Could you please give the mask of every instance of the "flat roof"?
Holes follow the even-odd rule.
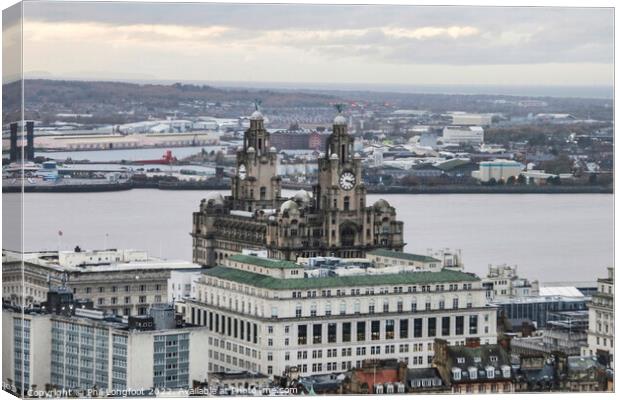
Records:
[[[411,261],[426,262],[440,262],[440,260],[429,256],[413,254],[384,249],[377,249],[367,253],[367,254],[384,257],[395,258]]]
[[[423,284],[467,281],[471,282],[481,280],[473,274],[444,269],[438,272],[430,272],[426,271],[392,274],[353,276],[334,276],[310,278],[293,278],[283,279],[222,266],[217,266],[204,272],[205,276],[227,280],[262,288],[278,290],[313,289],[340,287],[391,285]]]
[[[249,255],[237,254],[229,257],[228,260],[248,264],[254,265],[267,268],[286,269],[290,269],[294,268],[296,269],[304,267],[293,262],[284,260],[277,260],[271,259],[255,256]]]

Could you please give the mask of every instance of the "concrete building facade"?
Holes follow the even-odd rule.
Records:
[[[597,282],[598,289],[588,304],[589,312],[589,319],[587,339],[587,347],[582,349],[582,356],[597,356],[605,361],[613,370],[614,360],[614,267],[609,267],[607,278],[600,278]]]
[[[177,311],[183,314],[188,322],[208,327],[210,371],[246,370],[281,376],[288,367],[296,367],[301,376],[344,371],[360,366],[363,360],[371,358],[398,358],[414,368],[428,367],[432,360],[434,339],[441,336],[453,344],[464,343],[467,337],[477,336],[485,343],[496,343],[496,309],[487,305],[480,279],[471,274],[451,270],[393,273],[381,273],[381,268],[372,268],[356,276],[334,275],[321,276],[304,270],[303,266],[288,261],[236,255],[228,258],[223,265],[207,270],[197,285],[197,299],[176,303]]]

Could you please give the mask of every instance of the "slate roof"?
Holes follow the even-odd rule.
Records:
[[[430,272],[426,271],[391,274],[347,276],[333,276],[310,278],[291,278],[283,279],[222,266],[217,266],[203,272],[204,276],[217,278],[268,289],[281,290],[314,289],[341,287],[364,286],[391,285],[424,284],[445,283],[469,281],[480,281],[478,277],[472,274],[444,269],[438,272]]]
[[[450,371],[454,367],[460,368],[462,377],[459,381],[451,378],[453,382],[466,382],[470,380],[469,373],[469,368],[476,368],[477,372],[477,376],[472,381],[490,380],[486,375],[486,368],[492,365],[495,369],[495,374],[493,380],[503,380],[501,367],[506,366],[511,366],[511,360],[507,351],[497,344],[491,344],[487,345],[481,345],[475,348],[463,346],[450,346],[448,349],[448,367]],[[458,363],[459,358],[463,359],[464,363]],[[492,361],[491,357],[496,357],[496,361]]]

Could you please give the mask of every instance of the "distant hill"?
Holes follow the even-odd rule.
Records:
[[[33,79],[24,81],[24,94],[26,118],[42,119],[49,118],[57,113],[88,113],[100,117],[115,115],[133,110],[136,115],[160,114],[172,110],[189,115],[193,114],[192,110],[199,111],[202,103],[227,103],[237,107],[251,109],[254,99],[260,99],[264,107],[272,108],[287,107],[325,107],[338,100],[337,96],[315,93],[303,93],[262,89],[255,90],[238,88],[223,89],[205,85],[181,84],[141,84],[121,82]],[[3,86],[3,117],[7,120],[15,119],[9,115],[20,109],[12,103],[19,102],[20,82],[13,82]]]

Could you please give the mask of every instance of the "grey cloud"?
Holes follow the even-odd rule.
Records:
[[[25,20],[64,21],[91,21],[114,25],[135,24],[170,24],[201,27],[226,26],[233,28],[218,38],[224,43],[256,45],[256,39],[278,30],[304,30],[369,29],[366,35],[309,40],[296,37],[286,38],[274,45],[286,46],[326,55],[331,58],[342,56],[375,59],[396,63],[443,64],[461,65],[575,62],[613,63],[613,10],[609,8],[559,8],[525,7],[518,8],[484,7],[363,6],[195,4],[141,3],[98,3],[34,2],[25,4]],[[470,26],[478,29],[479,35],[455,39],[442,36],[422,40],[388,37],[378,29],[385,27],[412,29],[429,26],[445,27],[454,26]],[[500,42],[499,37],[521,34],[525,39],[512,42]]]

